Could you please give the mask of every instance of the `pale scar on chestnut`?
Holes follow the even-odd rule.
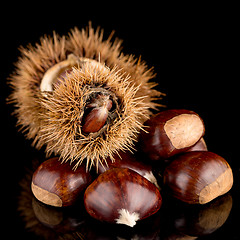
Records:
[[[199,140],[203,133],[204,129],[204,127],[200,118],[195,114],[181,114],[167,121],[165,125],[164,124],[164,129],[173,146],[177,149],[180,149],[192,146],[193,145]]]
[[[233,184],[233,176],[231,168],[229,168],[231,167],[227,168],[225,172],[220,175],[215,181],[204,187],[201,191],[199,195],[199,203],[202,204],[208,203],[217,197],[226,193],[230,190]]]
[[[62,201],[58,195],[50,192],[40,187],[39,187],[32,182],[31,187],[33,193],[36,198],[40,201],[46,204],[57,207],[62,207]]]

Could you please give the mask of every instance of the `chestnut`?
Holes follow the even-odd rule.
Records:
[[[227,193],[231,188],[233,184],[233,176],[231,168],[225,159],[218,155],[214,153],[206,151],[197,151],[195,152],[189,152],[181,155],[173,160],[166,168],[164,172],[163,180],[166,187],[174,197],[184,202],[191,204],[204,204],[209,202],[221,195]]]
[[[161,208],[162,199],[159,191],[155,185],[131,169],[123,168],[115,168],[107,171],[102,174],[86,189],[84,197],[84,204],[87,212],[95,219],[112,223],[123,224],[133,227],[136,223],[136,221],[146,218],[157,212]]]
[[[197,143],[204,134],[205,130],[204,124],[202,120],[197,113],[188,110],[180,109],[173,109],[164,111],[157,114],[145,122],[147,132],[141,131],[139,139],[139,145],[141,150],[152,160],[157,160],[166,159],[178,153],[184,152],[190,148]]]
[[[75,201],[79,198],[79,196],[93,180],[90,174],[86,169],[84,165],[79,166],[74,172],[71,166],[69,163],[61,163],[58,157],[55,157],[43,162],[37,169],[33,174],[31,187],[34,195],[38,200],[46,204],[57,207],[63,207],[73,205]]]
[[[90,107],[90,111],[85,117],[84,115],[82,130],[85,133],[90,133],[97,132],[105,125],[109,112],[109,111],[112,107],[112,102],[109,98],[109,96],[99,95],[98,95],[96,99],[93,100],[96,100],[87,105],[88,110]]]
[[[204,139],[202,137],[198,142],[185,152],[198,151],[208,151],[206,143]]]
[[[115,168],[128,168],[136,172],[154,184],[159,188],[157,181],[152,171],[152,166],[142,163],[144,162],[137,161],[137,160],[134,155],[130,152],[125,152],[121,151],[119,152],[113,156],[114,160],[115,161],[112,161],[109,156],[101,165],[100,163],[97,170],[99,174],[100,174],[110,169]]]

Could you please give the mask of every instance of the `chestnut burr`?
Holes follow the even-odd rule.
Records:
[[[145,123],[147,132],[142,131],[140,135],[139,141],[141,150],[146,153],[148,157],[152,160],[157,160],[166,159],[178,153],[184,152],[190,148],[197,143],[204,134],[205,130],[203,121],[198,114],[192,111],[181,109],[174,109],[161,112],[157,114],[151,118]]]
[[[124,224],[133,227],[137,221],[148,217],[157,212],[161,208],[162,199],[159,190],[153,184],[137,173],[132,170],[124,168],[114,168],[103,173],[86,189],[84,197],[84,202],[87,212],[94,218],[103,221],[120,224]]]
[[[97,170],[99,174],[100,174],[110,169],[115,168],[127,168],[132,170],[144,177],[151,182],[157,187],[159,188],[157,181],[152,171],[152,166],[145,164],[142,162],[138,161],[132,153],[120,151],[119,153],[114,155],[114,161],[113,161],[108,157],[106,161],[99,165]]]
[[[103,34],[103,29],[94,29],[91,23],[83,29],[72,28],[67,36],[60,36],[54,32],[52,36],[46,36],[41,38],[40,42],[22,49],[14,72],[9,78],[9,83],[13,91],[9,97],[8,102],[14,104],[16,108],[14,111],[22,130],[25,129],[26,138],[33,139],[33,143],[37,149],[44,147],[47,156],[54,154],[77,167],[85,161],[88,167],[99,164],[99,160],[112,156],[120,150],[133,149],[140,130],[145,122],[156,108],[162,105],[158,102],[163,94],[153,87],[155,86],[152,80],[155,75],[152,68],[148,68],[144,61],[122,52],[121,40],[113,38],[112,32],[108,37]]]
[[[190,152],[183,154],[172,161],[169,166],[167,166],[164,172],[164,183],[166,187],[173,196],[182,201],[191,204],[204,204],[209,202],[221,195],[227,193],[231,188],[233,184],[233,176],[231,168],[225,159],[218,155],[214,153],[206,151],[198,151],[194,152]]]
[[[80,195],[92,181],[92,178],[90,174],[86,169],[84,165],[79,166],[74,172],[71,167],[68,163],[61,164],[57,156],[48,160],[42,163],[33,174],[31,187],[34,195],[38,200],[46,204],[57,207],[63,207],[72,205],[76,202]]]

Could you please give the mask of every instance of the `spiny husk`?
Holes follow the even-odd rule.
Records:
[[[140,58],[136,58],[132,55],[124,55],[121,51],[121,46],[122,40],[116,39],[111,43],[113,32],[106,41],[103,41],[103,30],[97,27],[96,33],[90,24],[89,29],[80,31],[76,28],[72,30],[67,45],[71,52],[78,56],[99,60],[100,56],[100,61],[110,68],[116,67],[118,69],[123,73],[131,75],[130,82],[136,86],[141,85],[137,92],[135,97],[145,96],[144,102],[146,107],[150,109],[156,109],[156,107],[161,105],[153,101],[157,99],[163,94],[153,88],[158,84],[148,81],[156,76],[155,75],[152,68],[148,69],[147,65]]]
[[[137,130],[142,126],[141,118],[146,118],[146,108],[143,107],[141,99],[136,99],[135,94],[139,88],[129,87],[128,77],[126,78],[119,74],[115,69],[107,71],[92,65],[87,64],[83,69],[75,68],[67,77],[64,83],[59,86],[49,97],[43,98],[41,102],[46,111],[42,116],[44,127],[39,131],[40,139],[38,143],[39,147],[47,142],[47,151],[51,153],[52,151],[56,153],[61,152],[61,156],[65,159],[77,160],[77,166],[85,159],[91,164],[97,163],[109,156],[111,157],[116,150],[122,150],[130,148],[133,144],[133,140]],[[95,85],[102,84],[106,84],[117,97],[122,106],[115,110],[117,111],[116,118],[110,123],[106,127],[105,131],[97,136],[90,134],[87,135],[81,132],[81,120],[87,100],[94,90],[96,91]],[[90,160],[95,159],[94,162]]]
[[[119,150],[124,150],[132,148],[136,139],[139,129],[143,127],[143,123],[151,114],[151,110],[160,105],[153,101],[160,98],[161,93],[153,89],[156,84],[148,81],[154,77],[153,70],[147,68],[146,64],[130,55],[121,54],[121,41],[117,39],[111,43],[112,34],[107,40],[103,40],[103,30],[97,29],[95,32],[90,24],[88,29],[79,31],[76,27],[67,38],[61,37],[54,33],[53,38],[44,36],[36,46],[29,45],[26,49],[21,48],[22,55],[16,65],[16,71],[10,76],[10,83],[13,88],[13,92],[9,99],[16,105],[15,113],[18,118],[18,124],[25,133],[27,138],[33,139],[33,144],[39,149],[45,145],[47,156],[52,153],[57,154],[65,161],[75,162],[77,167],[85,159],[89,165],[96,165],[110,155],[110,159]],[[107,123],[103,131],[96,135],[81,133],[81,120],[87,100],[92,92],[96,91],[96,86],[108,88],[119,101],[119,106],[116,110],[116,117]],[[66,75],[64,82],[52,92],[45,95],[41,94],[39,86],[45,72],[54,65],[66,59],[69,53],[81,57],[97,60],[104,68],[96,65],[86,64],[82,67],[74,67],[71,73]]]
[[[65,37],[60,37],[54,32],[53,38],[49,37],[44,37],[40,39],[40,44],[36,44],[34,48],[31,44],[26,48],[21,47],[20,50],[22,55],[16,63],[16,69],[14,73],[9,77],[9,82],[13,89],[13,91],[8,100],[10,103],[14,103],[16,107],[14,113],[18,119],[17,125],[20,126],[20,130],[26,133],[26,137],[29,139],[35,139],[34,143],[37,141],[36,136],[40,129],[41,124],[41,120],[39,117],[39,113],[42,113],[44,110],[39,103],[39,92],[40,94],[39,86],[42,78],[45,72],[55,64],[66,59],[66,42]]]

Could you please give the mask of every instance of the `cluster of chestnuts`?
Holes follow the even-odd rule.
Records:
[[[167,159],[169,164],[165,167],[163,175],[163,188],[174,197],[184,202],[191,204],[205,204],[226,193],[231,189],[233,182],[233,176],[232,171],[227,161],[215,153],[209,152],[203,139],[205,131],[203,120],[195,112],[186,110],[166,110],[155,115],[145,122],[146,129],[140,133],[138,141],[138,153],[144,161],[141,161],[129,152],[120,152],[114,156],[114,161],[108,158],[99,165],[97,171],[93,173],[87,170],[86,166],[82,164],[76,169],[72,171],[72,166],[68,163],[61,163],[57,157],[49,159],[41,164],[32,176],[32,191],[35,197],[40,201],[46,204],[56,207],[64,207],[79,203],[78,199],[84,199],[84,206],[89,215],[98,220],[112,223],[123,224],[133,227],[137,221],[149,217],[158,211],[162,204],[162,199],[158,182],[153,173],[153,166]]]

